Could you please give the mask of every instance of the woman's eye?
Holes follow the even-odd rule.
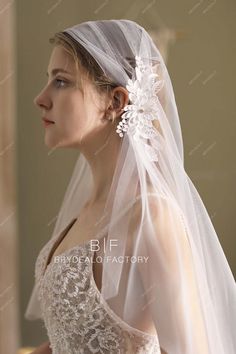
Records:
[[[56,87],[60,87],[58,88],[63,87],[64,87],[64,86],[67,82],[66,81],[62,79],[57,78],[54,80]]]

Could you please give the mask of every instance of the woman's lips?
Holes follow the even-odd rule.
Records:
[[[54,124],[54,122],[44,121],[44,125],[46,126]]]
[[[55,124],[55,122],[51,121],[46,118],[42,118],[44,125],[47,126],[53,124]]]

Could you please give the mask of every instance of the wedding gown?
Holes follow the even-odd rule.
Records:
[[[142,354],[161,354],[159,343],[157,335],[152,335],[130,326],[125,322],[108,306],[107,302],[103,299],[94,279],[93,272],[93,251],[90,246],[90,240],[74,247],[62,253],[58,257],[52,257],[54,261],[48,262],[52,249],[55,245],[55,239],[54,237],[47,242],[38,255],[35,266],[35,278],[38,288],[38,297],[40,304],[42,316],[53,354],[75,354],[79,353],[87,354],[91,353],[114,354],[133,354],[137,353]],[[63,237],[64,231],[68,232],[68,225],[62,233]],[[76,220],[76,219],[69,225],[69,229]],[[60,262],[56,261],[60,258]]]

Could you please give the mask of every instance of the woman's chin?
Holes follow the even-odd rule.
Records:
[[[54,140],[45,138],[45,146],[49,148],[50,149],[55,149],[60,147],[61,145],[61,143],[57,141],[52,141]]]
[[[78,142],[62,140],[60,141],[54,141],[50,139],[46,139],[45,137],[45,144],[48,148],[52,149],[61,148],[79,148],[80,144]]]

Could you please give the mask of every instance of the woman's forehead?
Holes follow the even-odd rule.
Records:
[[[62,45],[56,45],[53,49],[49,60],[48,69],[48,73],[49,75],[57,73],[59,70],[68,74],[75,75],[76,69],[75,63],[73,58],[66,50]]]

